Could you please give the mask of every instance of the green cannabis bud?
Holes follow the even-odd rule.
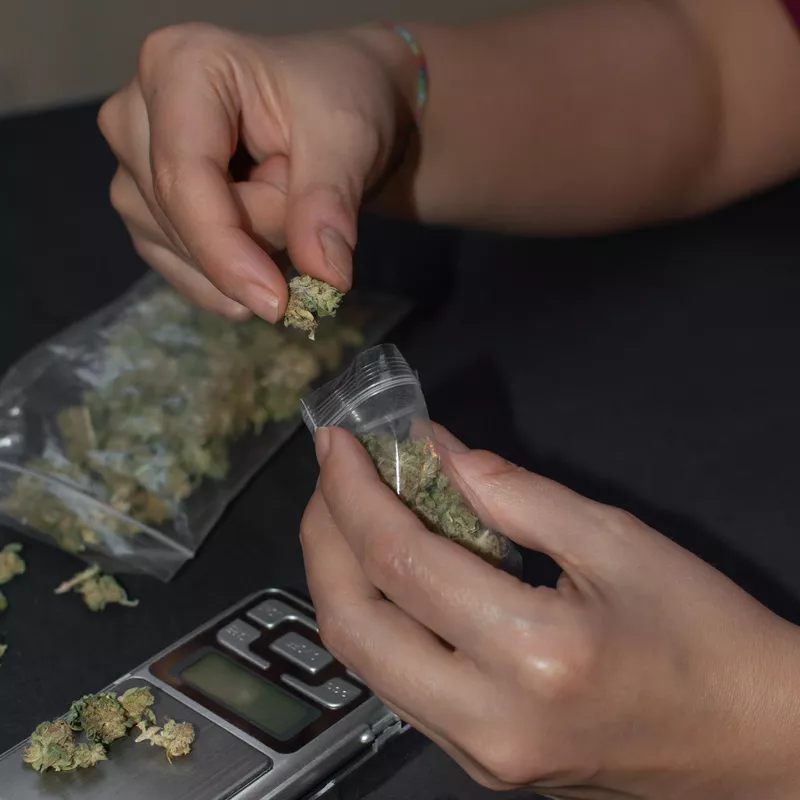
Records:
[[[113,576],[101,572],[99,566],[93,565],[77,574],[57,587],[54,594],[63,594],[71,590],[81,594],[86,605],[93,611],[101,611],[109,604],[115,603],[127,607],[136,607],[140,601],[128,599],[126,592]]]
[[[123,709],[128,719],[137,725],[148,721],[154,724],[156,719],[151,707],[154,703],[154,698],[149,688],[145,687],[132,687],[122,694],[119,698],[119,703]]]
[[[168,717],[163,727],[140,725],[141,734],[137,737],[136,742],[150,741],[151,746],[161,746],[165,751],[167,760],[171,762],[174,758],[189,754],[191,750],[191,745],[195,738],[195,729],[190,723],[184,722],[178,723]]]
[[[7,645],[1,644],[0,645],[0,658],[1,660],[7,650]]]
[[[77,701],[73,702],[65,718],[67,723],[72,730],[83,730],[90,742],[106,745],[123,737],[134,723],[128,716],[113,692],[85,696]]]
[[[53,722],[44,722],[38,725],[31,736],[30,743],[23,753],[23,761],[41,773],[48,770],[59,771],[66,771],[93,766],[98,762],[107,759],[105,748],[100,743],[80,744],[76,745],[72,730],[65,720],[57,720]]]
[[[18,543],[10,543],[0,550],[0,585],[7,583],[15,576],[23,574],[26,568],[25,562],[19,554],[22,550],[22,545]]]
[[[389,434],[366,434],[359,439],[371,457],[381,478],[431,531],[457,543],[495,565],[501,562],[506,549],[502,538],[485,526],[466,504],[461,495],[450,483],[448,478],[441,470],[435,443],[429,438],[398,440]]]
[[[60,548],[73,553],[101,547],[122,537],[131,539],[148,526],[168,536],[184,536],[186,502],[208,481],[223,481],[229,474],[231,449],[244,435],[259,435],[266,424],[289,420],[299,415],[299,402],[324,370],[334,370],[341,364],[346,349],[361,345],[363,338],[358,328],[330,319],[323,320],[313,342],[295,330],[286,330],[255,318],[237,324],[195,307],[171,289],[158,289],[134,301],[113,324],[102,330],[102,344],[86,355],[80,378],[86,388],[75,403],[60,410],[53,426],[57,429],[40,454],[22,464],[25,469],[2,502],[2,510],[18,522],[51,538]],[[331,287],[323,291],[312,287],[305,294],[312,319],[293,311],[287,319],[297,320],[313,335],[317,316],[333,315],[340,297]],[[305,283],[296,283],[295,296]],[[294,309],[299,298],[289,302]]]
[[[156,718],[151,708],[154,698],[149,687],[131,687],[119,697],[112,691],[85,696],[72,704],[64,719],[40,723],[31,736],[29,746],[23,751],[23,761],[38,771],[63,771],[90,767],[108,758],[106,746],[126,735],[131,728],[136,727],[143,731],[136,741],[149,740],[154,744],[164,748],[168,761],[189,753],[195,737],[194,727],[188,723],[178,723],[167,717],[163,728],[155,725]],[[76,744],[73,731],[83,731],[89,742]]]
[[[79,768],[87,768],[93,766],[100,761],[107,761],[107,754],[105,749],[100,743],[81,743],[76,748],[74,756],[75,766]]]
[[[7,599],[2,591],[0,591],[0,612],[4,611],[8,608],[8,603]]]
[[[284,326],[293,327],[308,333],[309,339],[314,340],[319,318],[335,315],[344,295],[329,284],[306,275],[293,278],[289,283],[289,298],[284,318]]]

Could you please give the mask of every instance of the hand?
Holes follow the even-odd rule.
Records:
[[[364,189],[382,172],[393,149],[397,126],[404,112],[402,68],[409,58],[405,44],[391,32],[368,29],[284,38],[247,36],[205,25],[191,24],[164,29],[148,37],[141,50],[138,73],[129,85],[106,102],[99,114],[99,126],[120,163],[111,187],[111,201],[123,218],[139,254],[176,287],[204,307],[240,319],[253,312],[272,322],[282,317],[288,295],[284,277],[268,254],[286,248],[296,268],[347,291],[352,278],[352,250],[356,242],[356,215]],[[228,167],[240,141],[255,162],[244,181],[234,182]]]
[[[552,798],[681,800],[794,798],[800,788],[800,648],[797,629],[767,610],[717,571],[625,512],[596,503],[486,452],[470,451],[442,430],[443,464],[483,521],[522,545],[549,554],[563,569],[557,588],[527,586],[427,530],[380,480],[365,450],[342,429],[320,429],[316,437],[321,479],[304,516],[301,536],[310,590],[317,609],[321,636],[334,655],[361,676],[388,706],[452,755],[476,780],[495,789],[530,786]]]

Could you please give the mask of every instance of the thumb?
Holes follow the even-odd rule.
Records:
[[[299,271],[330,283],[341,291],[349,290],[352,283],[352,254],[356,244],[357,215],[367,176],[377,155],[364,131],[339,124],[339,130],[318,129],[312,134],[305,134],[292,143],[286,225],[287,247],[293,263]]]
[[[571,568],[587,574],[607,571],[620,561],[620,537],[615,535],[622,526],[614,525],[615,515],[625,513],[584,497],[553,481],[525,470],[492,453],[476,450],[465,453],[447,452],[446,458],[451,479],[468,500],[479,517],[485,524],[525,547],[545,553],[567,571]]]

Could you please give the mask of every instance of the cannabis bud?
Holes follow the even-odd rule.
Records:
[[[453,488],[447,477],[440,469],[440,461],[434,442],[429,438],[398,440],[393,435],[372,433],[359,438],[371,457],[381,478],[431,531],[459,544],[495,565],[501,563],[505,550],[504,540],[480,522],[479,518],[468,508],[459,492]]]
[[[128,304],[113,323],[102,328],[101,343],[80,351],[80,368],[70,359],[66,361],[84,388],[76,402],[61,409],[52,421],[48,418],[44,445],[40,453],[20,464],[25,468],[0,501],[0,509],[23,525],[51,537],[60,548],[75,553],[101,548],[119,553],[119,538],[131,539],[148,527],[180,540],[185,534],[187,505],[195,493],[221,491],[206,481],[222,481],[229,475],[234,445],[245,435],[259,435],[266,424],[282,422],[298,415],[300,400],[324,369],[333,370],[341,364],[346,349],[362,343],[361,331],[331,318],[323,320],[314,342],[295,330],[271,325],[255,317],[238,324],[195,307],[171,289],[157,289]],[[311,279],[298,279],[285,321],[313,334],[317,317],[333,315],[340,296],[335,290]]]
[[[140,725],[141,734],[137,737],[136,742],[150,741],[151,746],[159,746],[164,748],[167,760],[171,762],[173,758],[189,754],[193,742],[195,738],[195,732],[193,726],[187,722],[178,723],[168,717],[163,727]]]
[[[44,722],[37,726],[31,737],[29,746],[23,751],[23,760],[39,772],[51,771],[66,771],[93,766],[98,762],[107,759],[104,747],[99,743],[81,744],[76,745],[71,727],[63,720],[57,720],[53,722]]]
[[[127,594],[113,576],[102,573],[98,565],[94,565],[77,574],[57,587],[54,594],[62,594],[72,590],[82,595],[85,603],[92,611],[101,611],[109,604],[114,603],[128,607],[136,607],[140,601],[128,599]]]
[[[124,736],[132,726],[142,724],[146,721],[155,722],[155,716],[151,708],[154,703],[154,697],[148,687],[132,687],[119,697],[113,692],[106,692],[84,696],[80,700],[73,702],[65,718],[66,722],[72,730],[83,730],[90,741],[108,744]]]
[[[89,741],[94,743],[98,742],[105,745],[123,737],[134,723],[130,720],[123,707],[117,699],[114,693],[109,692],[85,696],[80,700],[73,702],[65,718],[67,723],[71,729],[84,731]]]
[[[289,283],[289,298],[284,318],[284,326],[293,327],[308,332],[309,339],[314,340],[319,317],[335,316],[344,294],[324,282],[307,275],[303,275],[292,279]]]
[[[10,543],[0,550],[0,585],[7,583],[15,576],[23,574],[26,568],[26,564],[19,554],[22,550],[22,545],[18,543]]]
[[[135,741],[147,739],[153,744],[164,748],[169,761],[176,757],[188,754],[195,737],[194,727],[189,723],[178,723],[168,718],[162,728],[155,725],[156,718],[151,708],[155,700],[149,687],[131,687],[119,697],[112,691],[85,696],[72,704],[64,719],[40,724],[32,734],[29,745],[23,753],[23,760],[39,772],[50,770],[62,771],[93,766],[99,761],[107,760],[106,746],[125,736],[132,727],[137,727],[143,732]],[[73,731],[84,731],[89,744],[75,744]]]
[[[119,704],[123,709],[127,718],[135,724],[138,725],[148,721],[154,724],[156,719],[151,707],[154,703],[154,698],[149,688],[145,687],[132,687],[122,694],[119,698]]]
[[[10,543],[0,550],[0,585],[7,583],[15,576],[23,574],[26,568],[25,562],[19,554],[22,549],[22,545],[18,543]],[[0,612],[5,611],[8,606],[8,601],[4,593],[0,590]],[[0,643],[0,659],[4,655],[7,650],[7,645]]]

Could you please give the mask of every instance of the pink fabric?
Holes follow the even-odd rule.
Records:
[[[800,27],[800,0],[783,0],[786,7],[790,14],[798,25]]]

